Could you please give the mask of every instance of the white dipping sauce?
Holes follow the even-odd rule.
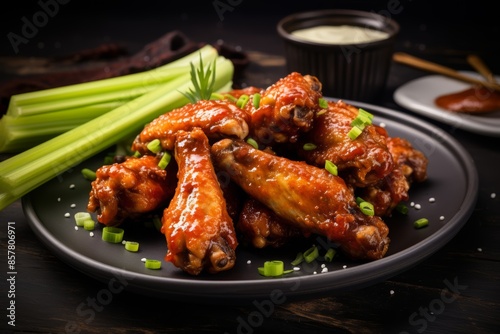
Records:
[[[317,26],[293,31],[291,34],[306,41],[307,41],[325,44],[354,44],[372,42],[389,38],[389,34],[385,32],[364,27],[344,25],[338,26],[329,26],[325,25],[323,26]]]

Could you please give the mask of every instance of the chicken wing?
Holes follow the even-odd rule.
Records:
[[[151,212],[158,209],[163,209],[174,194],[177,180],[176,175],[176,163],[169,164],[165,170],[158,167],[160,158],[152,155],[138,158],[131,157],[122,162],[100,167],[96,172],[96,178],[92,183],[87,209],[91,212],[98,212],[97,218],[99,222],[108,225],[117,225],[127,218],[132,218],[136,215]]]
[[[416,149],[405,139],[390,136],[387,140],[387,146],[392,156],[396,166],[392,172],[376,184],[363,188],[358,189],[359,195],[360,196],[374,205],[375,213],[382,216],[389,215],[396,206],[401,202],[409,199],[409,190],[412,183],[417,182],[422,182],[427,179],[427,171],[428,159],[422,152]]]
[[[178,183],[175,194],[168,207],[164,212],[162,220],[162,231],[165,235],[168,249],[165,259],[185,271],[193,275],[198,275],[205,269],[211,272],[219,272],[232,268],[235,262],[235,249],[237,245],[237,241],[232,221],[226,209],[226,204],[210,159],[210,150],[207,137],[201,129],[195,128],[191,132],[179,131],[176,136],[175,156],[178,166]]]
[[[236,230],[240,239],[244,242],[249,244],[256,248],[274,247],[278,247],[282,246],[290,241],[306,234],[302,232],[290,223],[285,221],[266,206],[253,198],[250,198],[245,201],[236,225]]]
[[[211,151],[213,159],[218,168],[224,171],[250,195],[273,210],[277,215],[292,223],[301,230],[323,235],[338,244],[345,254],[355,259],[367,259],[371,260],[383,258],[389,246],[388,227],[379,217],[364,215],[357,205],[353,194],[342,179],[329,173],[324,169],[309,165],[303,162],[292,161],[286,158],[272,155],[256,149],[240,140],[224,139],[212,145]]]
[[[249,103],[245,109],[250,115],[251,119],[249,125],[251,129],[251,135],[258,141],[265,145],[270,145],[274,142],[280,143],[295,142],[299,133],[308,131],[310,130],[315,113],[322,109],[319,105],[319,100],[322,96],[321,90],[322,86],[316,77],[307,75],[303,77],[300,73],[293,72],[275,83],[262,92],[259,107],[254,109],[253,104]]]
[[[378,126],[370,125],[365,128],[359,137],[354,140],[348,137],[348,133],[352,127],[351,123],[358,113],[358,108],[347,104],[342,101],[334,102],[329,101],[327,112],[315,118],[313,126],[314,130],[307,133],[301,141],[301,145],[298,149],[299,155],[309,163],[321,167],[325,165],[325,159],[333,162],[346,182],[356,187],[363,187],[376,183],[390,173],[394,167],[393,158],[386,144],[388,136],[386,130]],[[312,143],[316,145],[315,149],[305,151],[302,147],[304,143]]]
[[[158,117],[144,127],[142,131],[135,139],[132,145],[132,150],[137,151],[143,154],[150,154],[147,145],[151,140],[159,139],[164,150],[172,150],[174,146],[176,133],[181,130],[189,131],[196,127],[201,128],[209,138],[220,138],[224,136],[241,138],[245,138],[248,134],[248,128],[247,121],[249,117],[246,113],[230,102],[225,100],[218,101],[212,100],[203,100],[193,104],[188,104],[183,107],[173,110]]]

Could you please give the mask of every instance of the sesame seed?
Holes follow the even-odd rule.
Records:
[[[326,266],[327,265],[323,263],[322,265],[321,263],[321,268],[325,268]]]
[[[58,202],[61,202],[61,198],[59,196],[57,199]]]
[[[247,264],[251,264],[252,263],[251,260],[247,260]]]
[[[445,219],[445,217],[444,216],[440,216],[439,218],[441,221]]]
[[[380,127],[385,128],[386,126],[387,125],[383,122],[382,121],[379,125]]]
[[[429,198],[429,202],[432,203],[436,202],[435,201],[435,199],[436,198],[433,197]]]
[[[410,205],[411,206],[413,207],[415,204],[414,202],[411,202]]]
[[[78,227],[78,226],[74,226],[74,228],[77,232],[79,228]]]
[[[71,216],[70,213],[67,212],[67,214],[66,212],[64,216],[67,218],[69,218]]]
[[[325,267],[324,269],[323,267],[321,273],[325,273],[328,272],[328,268]]]
[[[294,267],[293,270],[296,271],[300,271],[300,267]]]
[[[420,210],[421,209],[421,205],[420,204],[416,204],[414,205],[415,209]]]
[[[315,271],[312,273],[315,275],[318,273]]]
[[[73,185],[72,183],[69,187],[70,189],[74,189],[75,187],[74,183]]]
[[[390,294],[392,295],[396,292],[394,290],[390,290]]]
[[[94,237],[94,233],[93,232],[89,232],[90,237]]]
[[[146,262],[146,258],[141,258],[142,263],[143,262]]]
[[[74,203],[70,205],[71,208],[75,208],[76,207],[76,203],[75,205]]]
[[[479,252],[482,252],[482,248],[477,248],[478,253]]]
[[[346,269],[347,267],[347,265],[343,265],[343,269]]]
[[[496,198],[496,192],[495,194],[494,192],[490,194],[490,196],[492,199]]]

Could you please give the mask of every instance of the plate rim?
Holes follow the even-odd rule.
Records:
[[[441,129],[416,117],[387,108],[366,103],[342,99],[328,98],[335,100],[342,100],[351,105],[380,113],[380,116],[393,120],[401,121],[407,125],[417,126],[420,133],[422,128],[428,133],[432,133],[440,143],[452,147],[455,158],[465,162],[462,166],[467,178],[466,191],[459,211],[436,232],[411,246],[381,259],[334,272],[338,279],[333,287],[330,281],[332,272],[314,275],[257,280],[249,279],[231,281],[214,278],[209,281],[188,277],[184,278],[153,276],[114,267],[85,256],[69,248],[51,234],[42,221],[37,217],[30,193],[22,198],[22,207],[31,228],[42,242],[62,261],[77,270],[102,282],[107,282],[113,274],[131,278],[127,288],[131,291],[156,297],[185,300],[190,297],[196,297],[198,302],[213,301],[217,298],[225,303],[246,301],[249,299],[266,298],[276,289],[291,297],[311,297],[324,292],[336,292],[361,288],[385,280],[411,268],[427,258],[448,243],[461,229],[469,219],[474,210],[478,195],[479,181],[474,161],[464,147],[453,137]],[[175,291],[171,288],[166,294],[158,294],[157,288],[169,283],[183,288]],[[202,296],[197,289],[190,289],[200,285],[210,287],[217,287],[217,289],[208,288]],[[291,286],[298,286],[303,288],[295,290],[285,289]]]

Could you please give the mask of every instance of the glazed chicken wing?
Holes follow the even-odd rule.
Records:
[[[299,146],[299,155],[309,163],[321,167],[325,165],[325,159],[333,162],[346,182],[356,187],[364,187],[377,182],[389,174],[394,168],[393,158],[386,144],[388,136],[386,130],[380,127],[373,125],[366,126],[360,136],[353,140],[347,136],[352,127],[351,123],[356,117],[358,113],[358,108],[347,104],[342,101],[334,102],[329,101],[327,112],[315,118],[313,126],[314,130],[305,135],[300,144],[313,143],[317,147],[312,150],[305,150]]]
[[[92,183],[87,209],[91,212],[98,212],[98,222],[108,225],[117,225],[127,218],[132,218],[136,215],[153,211],[157,209],[163,209],[174,194],[176,183],[176,164],[171,164],[165,170],[158,167],[159,157],[153,156],[143,156],[139,158],[130,157],[122,163],[101,166],[96,172],[96,179]]]
[[[175,156],[178,166],[178,183],[175,194],[168,207],[164,212],[162,222],[162,231],[165,235],[168,249],[165,259],[185,271],[193,275],[198,275],[205,269],[211,272],[218,272],[232,268],[235,262],[235,249],[237,245],[237,241],[232,221],[226,209],[226,204],[214,170],[210,158],[208,139],[202,130],[195,128],[190,132],[178,131],[175,147]]]
[[[299,133],[309,131],[312,125],[313,118],[316,112],[320,111],[319,100],[322,96],[321,90],[322,86],[316,77],[307,75],[303,77],[300,73],[293,72],[275,83],[262,92],[259,106],[256,110],[251,102],[247,104],[245,110],[249,113],[251,118],[249,125],[251,129],[251,135],[257,140],[265,145],[269,145],[275,142],[280,143],[295,142]]]
[[[374,205],[376,215],[389,215],[392,211],[401,201],[405,201],[409,199],[409,191],[410,187],[413,182],[423,182],[427,177],[427,171],[428,159],[422,152],[416,149],[405,139],[390,136],[387,140],[387,146],[392,156],[396,166],[392,172],[378,183],[359,190],[359,195]]]
[[[253,198],[250,198],[245,201],[235,228],[239,234],[239,238],[244,242],[249,244],[256,248],[274,247],[278,247],[282,246],[290,241],[306,234],[302,232],[290,223],[285,221],[269,208]]]
[[[353,194],[342,179],[329,173],[324,169],[309,165],[303,162],[292,161],[286,158],[272,155],[256,149],[242,141],[227,139],[223,139],[213,145],[211,151],[214,162],[220,169],[224,171],[250,195],[273,210],[277,215],[288,221],[301,230],[323,235],[338,244],[345,254],[355,259],[367,259],[371,260],[383,258],[389,246],[388,227],[379,217],[364,215],[357,205]]]
[[[248,135],[247,114],[232,103],[227,101],[202,100],[194,104],[188,104],[181,108],[175,109],[160,116],[145,126],[141,133],[137,136],[132,145],[132,150],[137,151],[143,154],[150,154],[147,144],[153,140],[159,139],[164,150],[172,150],[174,146],[176,134],[179,130],[189,131],[196,127],[201,128],[209,138],[220,138],[223,136],[244,138]]]

